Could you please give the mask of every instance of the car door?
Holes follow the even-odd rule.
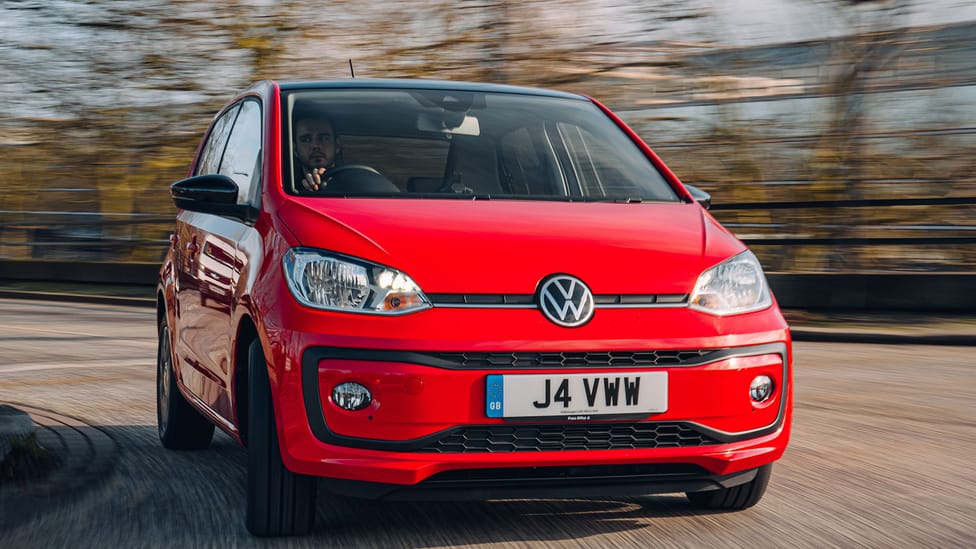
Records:
[[[252,229],[240,220],[212,214],[181,212],[178,218],[178,239],[182,241],[182,258],[178,260],[179,270],[178,307],[180,318],[176,347],[183,384],[201,401],[224,418],[230,418],[229,409],[231,342],[231,319],[236,300],[235,292],[243,263],[238,252],[238,242]],[[255,202],[260,181],[261,109],[258,101],[249,99],[241,102],[226,111],[216,123],[199,161],[195,174],[219,173],[231,177],[239,186],[238,203],[251,203]]]

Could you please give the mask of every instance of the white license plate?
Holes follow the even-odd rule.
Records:
[[[491,418],[567,417],[566,419],[583,420],[601,416],[659,413],[667,411],[668,385],[667,372],[614,372],[606,373],[572,374],[488,375],[486,391],[486,415]]]

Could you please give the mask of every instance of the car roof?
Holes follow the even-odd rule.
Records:
[[[487,93],[503,93],[575,99],[588,101],[587,97],[577,94],[554,90],[509,85],[422,79],[386,79],[352,78],[344,79],[313,81],[278,82],[280,89],[284,91],[323,89],[352,89],[356,88],[383,89],[419,89],[478,92]]]

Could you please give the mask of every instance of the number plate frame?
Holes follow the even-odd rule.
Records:
[[[485,410],[487,417],[510,420],[559,419],[579,421],[593,419],[615,419],[637,417],[666,412],[668,407],[668,373],[664,371],[642,372],[622,372],[616,371],[579,374],[491,374],[487,376]],[[611,398],[615,390],[617,396],[616,405]]]

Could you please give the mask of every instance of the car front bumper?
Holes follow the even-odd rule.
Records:
[[[490,494],[517,496],[531,486],[530,494],[570,494],[651,493],[700,490],[748,482],[756,468],[780,458],[789,441],[792,406],[790,334],[776,308],[747,316],[745,334],[727,335],[729,319],[712,319],[688,310],[659,312],[663,319],[685,319],[660,330],[667,337],[653,340],[628,338],[561,341],[543,337],[536,341],[504,341],[494,338],[464,342],[448,336],[431,340],[412,338],[410,328],[389,339],[359,338],[356,326],[344,325],[348,332],[337,334],[329,315],[309,314],[320,321],[295,322],[292,327],[315,325],[324,329],[314,332],[292,330],[275,352],[275,403],[284,462],[294,472],[324,477],[334,491],[374,497],[410,497],[428,495]],[[486,413],[486,377],[491,374],[625,373],[664,370],[668,375],[668,406],[665,412],[618,420],[563,421],[559,419],[522,421],[489,418]],[[369,386],[374,400],[365,410],[343,411],[330,400],[331,388],[349,380]],[[748,398],[749,382],[759,374],[774,379],[775,395],[759,406]],[[647,364],[649,353],[662,357],[659,364]],[[559,354],[560,367],[546,361]]]

